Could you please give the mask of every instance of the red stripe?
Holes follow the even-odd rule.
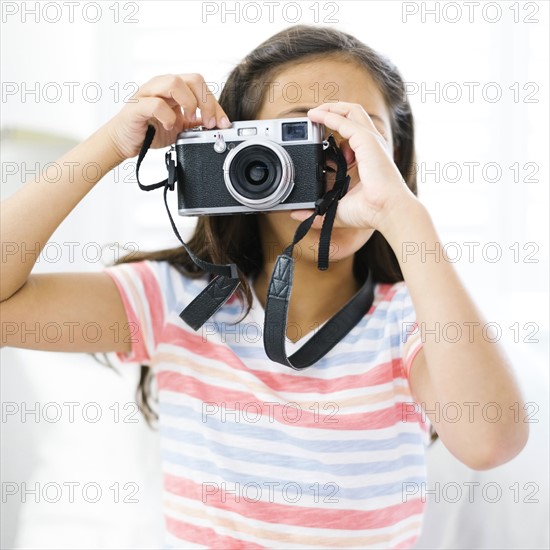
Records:
[[[211,404],[227,410],[243,411],[246,406],[246,414],[243,418],[243,422],[252,415],[256,417],[260,414],[267,417],[271,421],[275,420],[281,424],[291,426],[335,430],[370,430],[387,428],[395,425],[405,418],[407,422],[419,422],[421,418],[420,408],[411,405],[404,410],[402,402],[395,403],[391,406],[377,411],[347,414],[340,414],[332,409],[327,410],[327,414],[320,414],[320,410],[304,409],[297,404],[276,405],[261,401],[254,394],[205,383],[193,377],[170,371],[160,371],[157,375],[157,383],[159,391],[170,391],[190,396],[201,401],[206,404]],[[205,410],[205,423],[209,414]],[[217,409],[209,412],[214,413],[220,411]],[[369,396],[365,396],[366,402]]]
[[[413,350],[408,350],[409,355],[407,359],[407,362],[403,364],[403,371],[405,376],[409,381],[410,377],[410,371],[414,361],[419,352],[423,350],[424,347],[422,342],[420,341],[413,344]]]
[[[145,294],[147,301],[144,307],[148,308],[151,318],[151,323],[153,331],[153,345],[156,347],[160,338],[164,323],[164,302],[157,278],[147,262],[143,261],[129,264],[129,267],[133,268],[143,285]]]
[[[234,370],[242,371],[252,374],[269,389],[276,391],[311,392],[325,394],[364,387],[371,387],[392,382],[396,378],[403,378],[403,368],[400,359],[394,359],[389,362],[382,363],[364,373],[353,375],[345,375],[331,379],[327,379],[309,376],[307,372],[315,372],[314,368],[308,371],[294,371],[290,369],[281,370],[277,372],[267,372],[249,367],[226,345],[210,341],[200,334],[193,333],[181,327],[170,323],[164,329],[162,342],[175,346],[182,347],[205,358],[226,364]],[[346,366],[341,366],[343,373]],[[269,361],[266,355],[265,360]]]
[[[261,549],[266,547],[227,536],[217,534],[213,529],[202,527],[168,517],[165,518],[167,530],[173,535],[180,540],[190,542],[207,546],[208,548],[221,549]]]
[[[137,327],[137,333],[132,336],[133,340],[130,353],[118,352],[116,354],[117,358],[122,362],[141,361],[148,361],[150,358],[145,347],[144,338],[142,330],[142,324],[138,318],[136,313],[133,308],[127,295],[126,290],[123,285],[124,281],[123,276],[116,271],[121,268],[113,267],[103,270],[111,277],[118,289],[125,311],[128,323]]]
[[[411,500],[375,510],[368,510],[316,508],[248,500],[219,488],[214,494],[209,493],[203,500],[201,485],[189,480],[165,474],[164,479],[165,490],[179,496],[199,500],[199,495],[203,503],[209,506],[238,514],[246,518],[264,522],[310,528],[335,529],[354,531],[370,529],[379,529],[391,526],[416,514],[421,514],[425,506],[421,499]]]
[[[208,341],[208,335],[203,327],[202,334],[192,332],[175,324],[168,324],[163,335],[163,343],[182,347],[207,358],[225,363],[234,369],[254,374],[268,388],[274,391],[286,391],[290,388],[297,392],[314,392],[324,394],[363,387],[370,387],[390,382],[394,379],[403,377],[403,368],[399,359],[395,359],[388,363],[382,363],[369,371],[358,375],[345,375],[337,378],[327,379],[309,376],[304,371],[267,372],[251,368],[243,363],[226,345]],[[378,300],[371,308],[369,314],[381,303],[390,301],[398,290],[395,285],[381,284],[377,288]],[[265,360],[269,361],[266,355]]]
[[[390,301],[399,289],[395,285],[401,286],[400,283],[388,284],[390,283],[381,283],[377,285],[376,292],[378,299],[376,303],[380,303],[386,301]]]

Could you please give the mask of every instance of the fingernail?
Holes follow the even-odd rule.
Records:
[[[191,122],[195,122],[196,120],[196,113],[191,113],[189,117],[189,119]]]
[[[216,124],[216,120],[214,115],[209,121],[207,125],[206,125],[208,129],[213,128]]]
[[[228,128],[230,125],[230,123],[227,117],[224,116],[220,121],[220,127],[223,128]]]

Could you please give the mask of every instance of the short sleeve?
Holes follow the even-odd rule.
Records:
[[[421,331],[417,323],[416,312],[407,287],[405,283],[401,283],[392,301],[397,308],[394,316],[398,319],[400,330],[400,354],[403,373],[407,380],[410,388],[410,373],[413,362],[418,353],[423,349],[423,343],[421,335]],[[425,447],[429,446],[431,439],[431,423],[428,417],[422,409],[420,404],[416,403],[416,407],[417,414],[413,415],[421,430],[423,444]],[[413,394],[411,394],[412,400],[416,402]],[[412,405],[408,400],[407,405]]]
[[[123,303],[130,329],[132,347],[129,353],[117,352],[117,358],[122,362],[149,362],[160,340],[167,315],[166,287],[169,274],[169,265],[165,262],[146,261],[126,263],[108,267],[103,270],[111,276],[119,291]]]
[[[400,339],[401,357],[405,376],[409,380],[411,366],[416,356],[424,346],[421,337],[421,332],[416,321],[416,313],[408,289],[404,283],[399,292],[402,306],[401,310],[400,329]]]

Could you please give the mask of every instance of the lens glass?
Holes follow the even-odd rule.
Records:
[[[258,185],[262,184],[266,182],[269,175],[269,169],[266,163],[262,161],[251,161],[245,169],[245,177],[248,184],[253,185]]]
[[[282,180],[282,167],[280,159],[272,149],[261,145],[251,145],[238,152],[232,160],[229,170],[230,180],[231,184],[236,192],[243,197],[256,200],[263,199],[270,196],[276,191]]]

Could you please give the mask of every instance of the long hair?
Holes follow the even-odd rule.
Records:
[[[394,160],[408,187],[416,194],[416,174],[412,168],[415,162],[413,117],[405,92],[404,82],[397,68],[387,59],[351,35],[331,28],[297,25],[283,30],[265,41],[246,56],[230,73],[218,101],[231,121],[254,120],[264,103],[268,89],[265,84],[273,81],[281,71],[296,62],[321,60],[331,56],[354,62],[367,71],[374,80],[383,96],[389,112],[394,145]],[[194,234],[188,244],[195,254],[207,261],[215,263],[236,263],[240,272],[240,295],[248,309],[253,299],[248,280],[261,270],[263,262],[257,215],[205,216],[199,218]],[[370,270],[376,283],[394,283],[404,280],[397,258],[382,234],[376,231],[363,247],[355,253],[353,270],[356,278],[362,284]],[[120,259],[118,263],[148,260],[166,261],[188,277],[197,277],[203,275],[182,247],[165,250],[133,254],[129,257]],[[138,403],[148,422],[156,416],[150,402],[151,370],[143,364],[137,394]]]

